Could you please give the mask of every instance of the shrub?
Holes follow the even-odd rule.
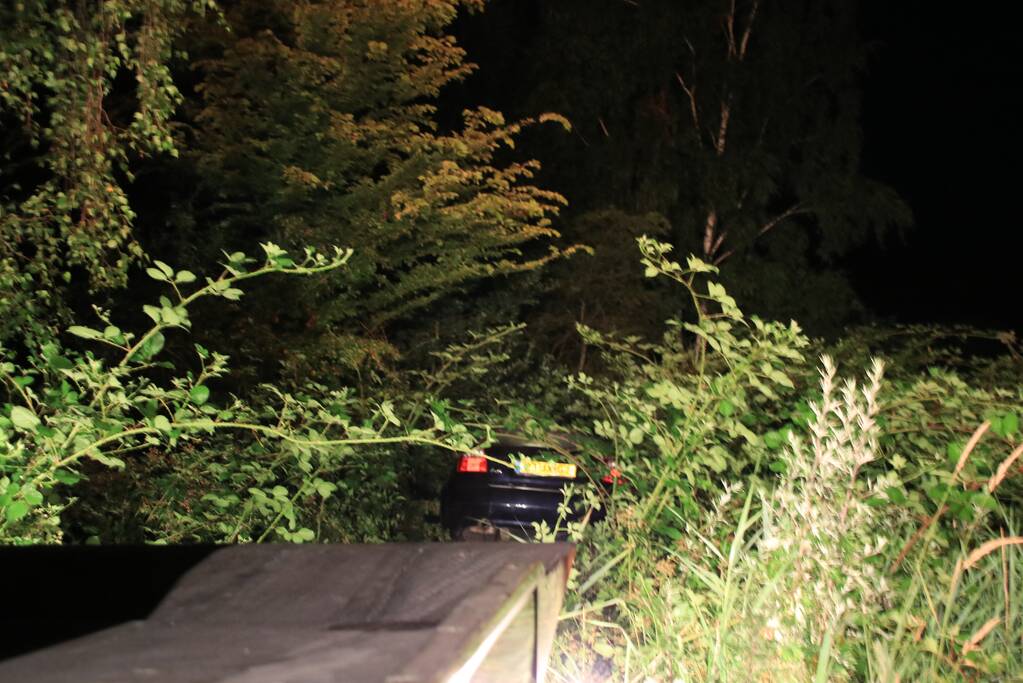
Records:
[[[588,342],[604,349],[617,373],[600,379],[577,375],[569,383],[592,403],[595,422],[572,426],[587,433],[602,458],[613,457],[625,480],[613,488],[605,524],[571,529],[580,545],[558,647],[557,675],[568,681],[601,679],[814,681],[837,680],[1015,680],[1023,664],[1017,652],[1023,624],[1013,598],[1020,575],[1013,509],[1017,498],[1012,483],[1023,449],[1017,442],[1020,395],[1011,389],[979,390],[948,370],[898,374],[895,383],[882,384],[883,362],[873,361],[865,383],[838,382],[835,364],[824,356],[818,385],[811,385],[799,361],[806,342],[795,327],[744,319],[732,299],[718,285],[697,286],[697,276],[714,270],[691,258],[685,267],[667,260],[667,246],[640,240],[648,275],[667,275],[686,288],[695,306],[697,322],[671,321],[663,343],[648,344],[581,329]],[[988,417],[967,442],[958,439],[962,429]]]
[[[426,443],[444,447],[464,447],[472,437],[459,424],[439,425],[421,431],[404,427],[391,402],[359,400],[352,392],[310,385],[290,393],[265,385],[260,400],[246,402],[231,396],[217,397],[211,388],[227,371],[228,356],[195,345],[195,368],[188,370],[159,359],[168,332],[190,330],[189,306],[203,297],[241,298],[240,282],[274,273],[309,275],[339,268],[351,253],[338,251],[331,259],[310,251],[298,262],[273,244],[264,244],[261,264],[239,252],[229,255],[220,276],[197,286],[195,275],[157,262],[146,272],[171,290],[155,305],[143,307],[153,324],[137,335],[115,325],[106,312],[96,309],[103,329],[72,325],[67,332],[111,353],[71,351],[52,339],[19,361],[10,349],[0,349],[0,372],[9,400],[0,414],[0,543],[56,542],[62,538],[61,515],[74,500],[84,476],[102,476],[95,465],[122,471],[130,458],[146,460],[145,477],[130,475],[118,483],[128,489],[111,501],[103,489],[91,512],[108,518],[101,526],[116,535],[97,540],[222,541],[282,539],[290,541],[313,541],[323,524],[326,501],[349,486],[357,447]],[[139,515],[138,525],[110,524],[126,508]]]

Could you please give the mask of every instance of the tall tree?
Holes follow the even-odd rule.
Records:
[[[754,310],[837,325],[842,315],[826,318],[851,303],[851,291],[834,268],[835,260],[873,234],[909,220],[909,210],[891,190],[861,174],[860,82],[864,47],[857,30],[856,3],[827,0],[656,0],[598,3],[566,0],[559,2],[499,2],[487,15],[466,23],[464,33],[499,40],[497,25],[513,36],[495,44],[492,55],[514,51],[528,65],[522,78],[499,72],[500,92],[481,82],[476,92],[514,109],[513,101],[528,109],[540,102],[565,114],[574,125],[573,136],[542,138],[548,172],[542,179],[566,195],[577,211],[601,210],[613,206],[635,215],[657,210],[670,221],[675,247],[723,267],[723,278]],[[489,71],[494,65],[482,54],[480,62]],[[587,267],[585,258],[570,265]]]
[[[320,372],[336,372],[382,348],[366,341],[381,338],[390,322],[404,319],[484,278],[531,270],[564,253],[544,246],[558,235],[550,223],[564,199],[531,183],[539,164],[535,161],[499,161],[525,125],[560,118],[550,115],[508,123],[499,112],[485,108],[466,109],[462,124],[447,132],[439,127],[433,102],[444,86],[465,77],[473,69],[462,50],[444,30],[460,8],[479,9],[483,2],[451,0],[241,0],[226,10],[227,29],[205,37],[197,49],[202,106],[195,116],[197,161],[203,189],[196,204],[200,224],[225,245],[249,240],[257,233],[291,244],[338,244],[356,248],[349,267],[339,277],[323,278],[290,293],[294,312],[289,324],[253,318],[247,338],[291,336],[285,354]]]

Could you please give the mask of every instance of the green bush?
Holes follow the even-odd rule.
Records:
[[[801,356],[809,344],[796,327],[745,319],[720,285],[698,281],[714,269],[693,258],[684,267],[667,259],[668,246],[644,239],[640,243],[648,276],[668,276],[683,286],[693,302],[696,322],[670,321],[664,340],[654,345],[580,328],[587,342],[604,350],[611,373],[602,377],[574,376],[568,383],[590,403],[591,424],[576,420],[570,427],[585,434],[593,456],[613,460],[625,479],[610,494],[606,523],[570,528],[580,545],[559,640],[555,675],[563,680],[752,680],[775,681],[876,680],[1014,680],[1023,668],[1017,652],[1023,621],[1012,599],[1021,578],[1013,511],[1019,498],[1012,475],[1019,469],[1018,418],[1023,401],[1018,389],[977,389],[948,369],[896,374],[895,382],[882,383],[883,362],[874,360],[865,382],[839,381],[834,363],[825,355],[817,382]]]
[[[195,344],[193,370],[160,359],[168,335],[190,331],[189,307],[198,299],[214,296],[236,302],[241,296],[240,282],[274,273],[308,275],[340,268],[351,253],[338,251],[331,259],[310,251],[298,262],[273,244],[264,244],[261,264],[239,252],[229,255],[220,276],[197,285],[197,276],[157,261],[146,272],[169,289],[156,305],[143,307],[152,324],[138,335],[116,326],[105,311],[96,309],[102,328],[71,326],[67,332],[98,349],[76,352],[51,339],[19,361],[12,349],[0,349],[0,374],[8,395],[0,417],[0,543],[58,542],[63,536],[62,515],[81,491],[87,493],[85,510],[76,519],[81,534],[97,541],[310,541],[319,537],[383,539],[389,522],[372,518],[394,509],[392,505],[369,506],[356,518],[342,516],[352,505],[351,489],[359,487],[359,501],[372,503],[391,496],[397,475],[393,461],[360,452],[356,449],[423,443],[450,448],[466,448],[474,438],[460,424],[436,421],[427,429],[406,428],[391,401],[361,399],[349,390],[307,385],[289,393],[268,385],[250,400],[216,395],[216,380],[226,374],[228,357]],[[83,478],[96,477],[98,485],[90,492]],[[111,477],[103,469],[125,470],[125,476]]]

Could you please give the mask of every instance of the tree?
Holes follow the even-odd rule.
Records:
[[[530,182],[540,165],[535,161],[500,161],[524,126],[562,119],[550,114],[509,123],[499,112],[483,107],[465,110],[461,127],[442,131],[432,102],[444,86],[465,77],[474,68],[465,62],[465,53],[444,30],[461,7],[480,9],[480,1],[331,0],[298,2],[240,1],[226,11],[227,29],[205,36],[197,48],[201,107],[194,115],[197,169],[201,180],[196,223],[210,230],[213,244],[229,245],[261,235],[289,244],[339,244],[357,247],[349,269],[342,277],[319,279],[285,295],[294,303],[290,321],[254,318],[244,336],[280,346],[282,334],[289,340],[281,351],[303,368],[336,373],[388,348],[381,340],[389,323],[406,319],[483,278],[532,270],[570,251],[543,247],[558,235],[550,221],[564,201],[559,194],[541,189]]]
[[[56,291],[64,284],[101,289],[124,284],[129,264],[143,256],[132,230],[134,215],[124,187],[132,180],[132,161],[160,153],[177,154],[169,122],[180,96],[167,65],[184,15],[213,8],[212,0],[176,0],[83,2],[27,0],[0,7],[0,113],[8,130],[3,151],[7,162],[0,172],[0,266],[0,340],[47,321],[61,303]],[[115,83],[131,82],[116,98]]]
[[[501,3],[463,32],[494,36],[494,24],[508,28],[511,36],[494,48],[495,54],[513,50],[528,63],[519,91],[506,85],[513,74],[496,74],[505,95],[479,87],[497,102],[518,102],[527,110],[540,102],[565,114],[573,124],[573,136],[542,138],[548,172],[541,179],[567,196],[577,212],[600,210],[613,206],[633,215],[660,211],[672,224],[672,241],[682,254],[693,252],[722,268],[722,279],[755,309],[777,316],[809,312],[800,302],[812,301],[818,311],[848,310],[852,299],[848,284],[833,272],[836,260],[873,234],[909,221],[908,209],[892,190],[863,176],[860,167],[861,133],[859,119],[863,46],[857,32],[855,3],[799,0],[705,0],[602,3],[597,11],[591,4],[572,0],[556,3]],[[584,269],[588,263],[580,258],[571,264]],[[483,68],[493,66],[481,55]]]

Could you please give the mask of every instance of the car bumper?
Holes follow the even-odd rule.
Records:
[[[565,498],[560,491],[546,491],[532,490],[512,486],[486,485],[464,490],[448,490],[442,500],[442,524],[452,531],[486,522],[491,526],[533,534],[533,523],[546,522],[549,528],[553,529],[559,521],[558,509]],[[587,510],[578,510],[579,505],[572,504],[570,514],[563,521],[578,521],[587,515]],[[595,510],[590,513],[590,519],[595,522],[603,517],[603,510]]]

